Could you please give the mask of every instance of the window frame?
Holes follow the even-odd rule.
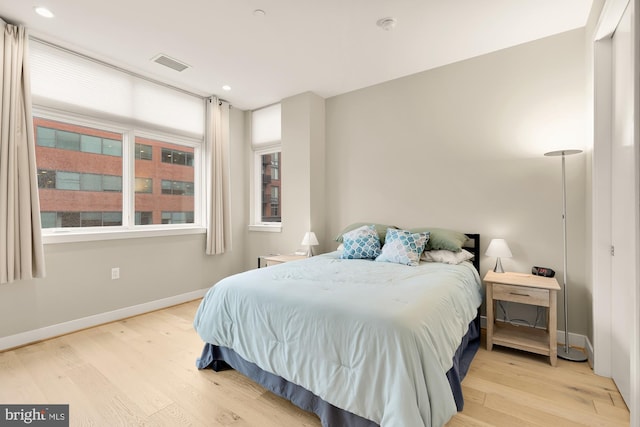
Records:
[[[205,203],[206,185],[203,180],[205,163],[204,159],[205,145],[203,140],[170,133],[136,124],[121,123],[35,105],[32,112],[34,117],[119,133],[123,135],[122,148],[122,226],[96,227],[53,228],[42,228],[43,243],[48,244],[133,238],[206,233],[205,220]],[[135,153],[136,137],[139,137],[192,148],[194,152],[193,156],[194,178],[194,224],[157,224],[135,225]]]
[[[279,153],[282,160],[282,148],[279,142],[253,151],[253,161],[254,165],[252,169],[253,173],[252,186],[252,220],[249,226],[250,231],[282,232],[282,217],[280,222],[263,222],[262,219],[262,167],[262,156],[268,154]],[[282,185],[279,186],[279,194],[281,199],[281,189]],[[283,163],[280,159],[280,166]],[[279,172],[281,178],[281,169]]]
[[[282,191],[282,127],[282,103],[276,103],[251,111],[250,116],[250,139],[253,156],[253,165],[250,169],[250,219],[248,229],[252,231],[281,232],[283,222],[282,211],[284,207],[281,202],[280,222],[262,222],[262,156],[266,154],[279,153],[280,163],[278,172],[280,181],[280,198]]]

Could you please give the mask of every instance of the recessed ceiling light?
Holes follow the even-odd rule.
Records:
[[[222,89],[226,91],[230,91],[231,89],[232,88],[228,85],[224,85],[223,84]]]
[[[49,18],[53,18],[55,15],[48,9],[44,7],[35,7],[34,9],[37,14],[43,17]]]
[[[397,21],[395,18],[391,17],[380,18],[376,23],[377,25],[378,26],[384,30],[387,31],[393,30],[396,26],[397,25]]]
[[[261,9],[257,9],[253,11],[253,15],[256,16],[265,16],[266,14],[267,13],[263,10]]]

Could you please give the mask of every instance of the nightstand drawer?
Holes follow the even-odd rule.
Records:
[[[549,307],[550,302],[548,289],[541,289],[522,286],[518,286],[499,284],[493,284],[493,299],[495,300],[508,301],[539,306]]]
[[[309,257],[306,255],[301,255],[291,254],[289,255],[276,255],[262,256],[258,257],[258,268],[267,267],[293,261],[301,260]]]

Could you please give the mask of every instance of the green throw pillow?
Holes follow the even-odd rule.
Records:
[[[413,233],[429,232],[430,236],[425,248],[425,250],[448,250],[453,252],[457,252],[461,251],[463,245],[468,239],[465,234],[452,230],[428,227],[419,227],[408,229]]]

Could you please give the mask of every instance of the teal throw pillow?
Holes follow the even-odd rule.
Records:
[[[380,253],[380,240],[374,225],[366,225],[348,232],[343,235],[343,241],[344,249],[340,257],[342,259],[375,259]]]
[[[386,234],[385,243],[382,248],[381,253],[376,259],[376,261],[396,263],[412,266],[416,266],[419,264],[421,255],[429,238],[429,232],[415,233],[405,230],[388,229]]]

